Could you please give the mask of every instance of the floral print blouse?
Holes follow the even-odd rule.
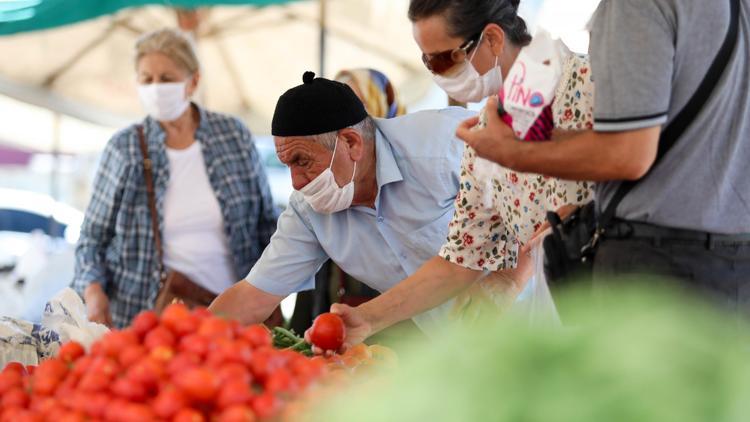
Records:
[[[449,225],[449,235],[438,255],[451,262],[474,270],[494,271],[513,268],[517,265],[519,246],[523,245],[544,222],[547,210],[556,210],[566,204],[582,204],[590,201],[593,195],[593,183],[566,181],[536,174],[518,173],[494,164],[491,172],[487,177],[474,170],[478,159],[473,148],[466,147],[462,161],[460,190],[456,200],[454,217]],[[562,130],[584,130],[593,128],[594,85],[591,75],[590,64],[587,57],[573,54],[566,59],[561,80],[552,105],[555,128]]]

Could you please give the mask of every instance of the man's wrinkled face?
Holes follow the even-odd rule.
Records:
[[[295,190],[299,190],[303,188],[320,174],[327,169],[331,162],[333,151],[329,150],[322,145],[309,139],[297,137],[274,137],[277,154],[280,161],[290,168],[293,186]]]

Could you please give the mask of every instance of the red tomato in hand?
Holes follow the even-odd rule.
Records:
[[[336,351],[340,349],[343,345],[345,334],[345,329],[343,321],[340,316],[332,313],[323,313],[314,320],[310,335],[311,342],[316,346],[324,350],[331,350]]]

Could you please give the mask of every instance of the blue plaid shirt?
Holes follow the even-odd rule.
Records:
[[[114,325],[120,327],[127,325],[138,312],[153,306],[159,287],[159,263],[153,235],[145,184],[143,163],[136,126],[132,125],[116,134],[105,147],[94,183],[92,197],[87,209],[76,251],[76,268],[72,286],[80,295],[91,282],[100,282],[108,296]],[[276,228],[277,211],[274,207],[266,175],[249,131],[238,119],[207,111],[199,107],[200,123],[194,137],[201,145],[210,183],[221,207],[225,229],[238,280],[248,272],[261,255]],[[142,122],[154,171],[154,186],[160,227],[163,227],[163,202],[169,178],[169,166],[165,145],[166,134],[156,120],[149,117]]]

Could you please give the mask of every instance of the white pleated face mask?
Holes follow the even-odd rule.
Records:
[[[186,94],[187,80],[182,82],[141,84],[138,85],[138,93],[143,107],[147,114],[158,121],[171,121],[175,120],[182,115],[189,106],[190,102]]]
[[[353,201],[354,191],[354,176],[356,173],[356,161],[354,164],[354,170],[351,181],[343,187],[339,187],[335,179],[332,169],[333,160],[337,149],[338,138],[337,136],[332,158],[328,168],[305,186],[299,190],[304,196],[305,201],[312,207],[314,211],[324,214],[332,214],[346,209],[350,207]]]
[[[494,57],[496,58],[494,67],[483,75],[480,75],[474,67],[472,61],[480,46],[482,38],[480,38],[474,51],[470,57],[461,64],[459,69],[450,76],[444,76],[433,74],[433,79],[437,85],[441,87],[450,97],[460,102],[479,102],[492,95],[497,95],[503,85],[502,74],[499,66],[499,56]]]

